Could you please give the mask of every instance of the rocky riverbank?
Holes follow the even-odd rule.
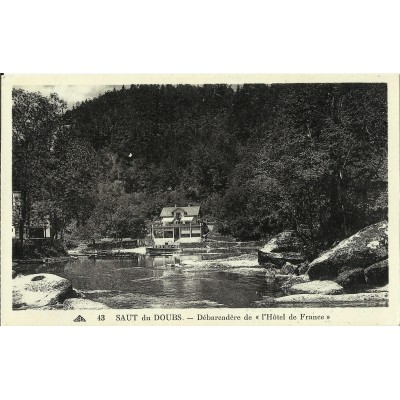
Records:
[[[338,304],[388,306],[388,278],[389,280],[387,222],[383,221],[365,228],[326,251],[322,253],[315,259],[309,262],[304,254],[300,240],[293,231],[284,232],[271,239],[258,253],[258,262],[266,268],[266,279],[271,282],[282,282],[282,288],[287,295],[276,299],[267,298],[260,302],[259,306],[267,306],[273,303],[283,307],[289,304],[308,304],[328,306],[334,306]]]

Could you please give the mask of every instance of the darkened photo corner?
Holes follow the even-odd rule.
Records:
[[[12,310],[72,310],[188,308],[388,307],[388,88],[386,83],[149,84],[128,83],[124,85],[14,85],[12,89],[12,229]]]

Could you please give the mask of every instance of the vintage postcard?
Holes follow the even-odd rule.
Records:
[[[9,75],[5,74],[1,81],[1,319],[3,325],[327,325],[399,325],[399,75]]]

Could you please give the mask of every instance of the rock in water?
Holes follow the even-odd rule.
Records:
[[[384,260],[370,266],[364,270],[365,278],[365,279],[368,284],[379,285],[384,285],[388,283],[388,260]]]
[[[352,236],[342,241],[336,246],[329,250],[323,253],[317,258],[311,262],[307,271],[311,280],[320,279],[329,279],[336,278],[340,272],[357,268],[365,268],[388,257],[388,250],[387,246],[388,240],[387,232],[388,224],[384,221],[379,223],[372,225],[358,232]]]
[[[301,283],[293,285],[289,288],[289,292],[296,294],[315,294],[334,295],[343,293],[343,287],[335,282],[331,281],[313,281],[309,282]]]
[[[52,274],[32,274],[34,275],[18,276],[13,280],[13,308],[29,307],[34,308],[54,305],[61,302],[66,298],[74,295],[71,282],[68,280]]]
[[[287,261],[282,268],[280,272],[281,274],[292,275],[295,273],[295,268],[297,267]]]
[[[305,261],[305,257],[303,254],[303,245],[294,231],[285,231],[275,236],[262,248],[258,252],[258,261],[260,265],[266,265],[271,263],[280,268],[285,265],[286,262],[297,265]]]
[[[339,274],[339,275],[335,280],[337,283],[344,287],[348,287],[359,284],[365,284],[366,280],[365,281],[364,270],[361,268],[357,268],[349,271],[345,271]]]
[[[93,301],[86,299],[73,298],[69,299],[66,299],[63,304],[64,311],[65,310],[93,310],[108,309],[110,308],[106,305],[102,303]]]

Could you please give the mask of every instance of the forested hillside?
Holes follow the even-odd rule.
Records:
[[[243,240],[260,238],[287,228],[296,229],[308,244],[311,252],[321,249],[367,225],[387,218],[387,90],[385,84],[251,84],[242,86],[234,85],[133,85],[109,92],[66,111],[64,103],[54,94],[50,99],[18,89],[13,91],[13,190],[20,190],[25,203],[20,224],[32,217],[34,211],[37,219],[49,214],[56,234],[62,235],[66,232],[80,238],[91,238],[110,235],[144,237],[147,223],[157,216],[163,206],[174,205],[201,204],[205,218],[215,221],[220,232]]]

